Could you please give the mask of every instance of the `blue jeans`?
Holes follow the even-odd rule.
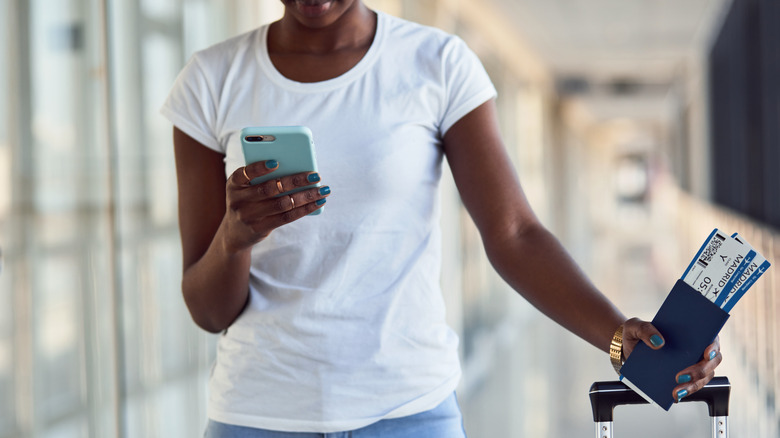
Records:
[[[363,428],[351,431],[331,433],[311,433],[281,432],[224,424],[209,419],[204,438],[465,438],[460,409],[454,392],[451,396],[434,409],[406,417],[382,420]]]

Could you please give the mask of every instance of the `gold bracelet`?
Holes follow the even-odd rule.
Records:
[[[623,363],[623,348],[622,350],[623,342],[623,325],[621,324],[618,328],[613,336],[610,346],[610,360],[616,372],[620,375],[620,371],[622,367]]]

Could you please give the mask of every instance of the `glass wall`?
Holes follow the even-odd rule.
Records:
[[[182,311],[179,288],[180,258],[177,240],[175,178],[171,169],[170,127],[165,125],[156,111],[183,61],[182,1],[159,1],[115,2],[108,18],[111,45],[109,51],[112,70],[112,138],[116,172],[113,179],[117,204],[117,220],[115,227],[118,259],[117,274],[121,287],[118,317],[121,332],[117,340],[121,353],[118,369],[120,376],[120,427],[129,436],[180,436],[196,434],[203,424],[187,424],[187,415],[202,417],[201,407],[203,398],[202,385],[198,385],[198,352],[204,349],[204,340],[191,325]]]
[[[8,124],[10,108],[13,97],[10,93],[9,63],[4,62],[0,69],[0,90],[6,98],[0,99],[0,431],[13,431],[15,427],[15,418],[16,414],[13,394],[15,390],[13,377],[15,360],[14,349],[13,312],[14,305],[9,270],[9,249],[11,195],[12,153]],[[11,26],[13,10],[8,2],[1,2],[0,7],[0,59],[9,60],[10,40],[14,31]]]
[[[185,310],[180,293],[180,256],[176,212],[176,190],[170,126],[157,112],[185,59],[196,49],[225,38],[279,8],[213,0],[15,0],[3,2],[0,14],[0,81],[5,98],[0,99],[0,355],[0,437],[197,436],[205,423],[205,385],[213,354],[213,338],[196,329]]]
[[[2,315],[3,334],[11,334],[6,345],[13,363],[10,374],[13,385],[3,386],[3,400],[11,400],[10,416],[3,419],[11,436],[35,433],[45,436],[74,435],[103,430],[98,417],[90,414],[97,406],[102,389],[88,383],[86,376],[94,371],[96,377],[103,377],[97,366],[98,326],[96,292],[110,287],[110,243],[106,204],[108,197],[106,155],[99,143],[103,125],[97,121],[102,113],[98,51],[87,42],[97,37],[98,28],[91,25],[89,6],[83,2],[34,0],[29,2],[13,2],[7,15],[11,28],[4,41],[7,87],[13,108],[5,112],[6,138],[12,138],[13,146],[4,148],[3,159],[8,169],[2,188],[7,207],[1,216],[3,245],[7,265],[1,282],[11,293],[2,295],[11,299],[13,312]],[[93,276],[92,271],[105,272],[104,276]]]

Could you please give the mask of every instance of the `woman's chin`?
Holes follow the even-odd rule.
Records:
[[[322,1],[318,1],[296,0],[293,6],[295,7],[299,14],[307,18],[312,19],[320,18],[324,16],[332,9],[334,1],[332,0]]]

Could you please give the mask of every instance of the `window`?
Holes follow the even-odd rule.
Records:
[[[712,180],[714,201],[748,216],[776,227],[780,226],[780,205],[777,201],[777,193],[780,189],[780,175],[777,171],[780,161],[780,108],[777,104],[780,99],[780,83],[776,80],[780,75],[780,54],[777,49],[780,33],[776,25],[780,17],[780,6],[775,1],[762,0],[747,2],[733,2],[712,48],[709,61],[710,81],[710,102],[712,153]]]
[[[2,3],[0,14],[0,58],[0,83],[9,98],[0,100],[0,291],[0,379],[0,437],[163,436],[193,436],[201,434],[204,426],[191,418],[205,419],[205,387],[214,352],[214,337],[199,331],[191,321],[180,296],[181,266],[176,210],[176,179],[171,141],[171,127],[157,111],[190,52],[239,32],[234,16],[254,25],[273,8],[257,6],[248,12],[221,0],[147,0],[94,2],[86,0],[13,0]]]

